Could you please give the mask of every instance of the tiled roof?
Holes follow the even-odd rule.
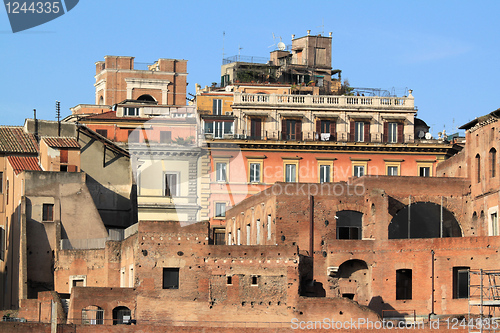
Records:
[[[5,153],[38,153],[38,144],[35,139],[34,135],[25,133],[23,127],[17,126],[0,126],[0,152]]]
[[[8,160],[12,167],[16,175],[24,171],[42,171],[42,170],[38,163],[38,159],[37,157],[15,156],[7,156]]]
[[[77,141],[76,138],[72,137],[43,137],[43,141],[50,147],[55,148],[80,148],[80,146]]]

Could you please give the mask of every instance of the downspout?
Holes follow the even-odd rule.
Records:
[[[411,194],[409,197],[408,214],[408,239],[412,238],[410,236],[411,219]]]
[[[441,199],[440,214],[440,238],[444,237],[443,236],[443,198],[441,195]]]
[[[311,259],[312,283],[313,286],[314,284],[314,196],[311,195],[310,198],[310,237],[309,252]]]
[[[431,316],[435,315],[434,308],[434,294],[435,288],[434,277],[435,279],[434,273],[435,269],[434,262],[435,258],[434,260],[435,253],[434,250],[431,250],[431,312],[429,315],[429,321],[431,318]]]

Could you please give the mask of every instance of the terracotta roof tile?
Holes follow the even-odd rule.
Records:
[[[38,144],[35,139],[34,135],[25,133],[23,127],[15,126],[0,126],[0,152],[5,153],[38,153]]]
[[[72,137],[43,137],[42,139],[49,147],[56,148],[80,148],[80,146],[77,141],[76,138]]]
[[[7,156],[8,160],[12,167],[16,175],[24,171],[42,171],[42,170],[38,163],[38,159],[37,157],[15,156]]]

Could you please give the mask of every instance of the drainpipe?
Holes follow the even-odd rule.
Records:
[[[441,195],[441,199],[440,214],[440,238],[444,237],[443,236],[443,198]]]
[[[409,197],[408,214],[408,239],[412,238],[410,236],[411,219],[411,194]]]
[[[314,284],[314,196],[311,195],[310,198],[310,238],[309,251],[311,259],[312,265],[312,284]]]
[[[435,315],[434,308],[434,293],[435,289],[434,282],[434,273],[435,269],[434,262],[434,257],[435,253],[434,250],[431,250],[431,312],[429,315],[429,321],[431,318],[431,316]]]

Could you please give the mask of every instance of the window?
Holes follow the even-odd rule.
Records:
[[[355,126],[354,139],[355,142],[364,142],[364,122],[355,122]]]
[[[160,143],[171,143],[172,139],[171,131],[160,131]]]
[[[211,134],[216,138],[223,138],[225,134],[226,135],[233,134],[233,122],[231,121],[206,121],[204,127],[204,133],[207,134]]]
[[[251,245],[251,226],[252,225],[248,224],[246,226],[246,245]]]
[[[399,175],[398,171],[398,167],[396,166],[388,166],[387,169],[387,175],[392,176],[397,176]]]
[[[363,177],[361,176],[365,175],[365,166],[363,165],[354,165],[354,169],[353,176],[356,177]]]
[[[42,221],[53,221],[53,211],[54,205],[52,204],[43,204],[43,210],[42,217]]]
[[[227,163],[219,162],[217,162],[216,165],[216,181],[219,182],[227,182],[226,171],[227,167]]]
[[[226,215],[226,203],[217,203],[215,204],[216,212],[215,217],[225,217]]]
[[[469,273],[470,267],[453,267],[453,298],[458,299],[469,298]]]
[[[330,121],[328,120],[321,120],[321,129],[320,133],[330,133]]]
[[[124,115],[127,116],[139,116],[139,108],[129,107],[125,107],[124,110]]]
[[[296,177],[297,165],[295,164],[285,164],[285,182],[296,182]]]
[[[495,212],[490,214],[491,232],[490,236],[497,236],[499,235],[498,230],[498,221],[497,212]]]
[[[477,183],[480,183],[481,179],[481,165],[480,156],[478,153],[475,158],[476,158],[476,169]]]
[[[261,182],[261,163],[250,163],[250,165],[249,182],[252,183]]]
[[[215,123],[211,122],[205,122],[204,129],[204,133],[207,134],[213,134],[213,124]]]
[[[496,176],[496,150],[495,148],[491,148],[489,153],[490,157],[490,177],[492,177],[492,178]]]
[[[213,115],[222,115],[222,100],[220,99],[213,99],[213,105],[212,112],[213,110]]]
[[[430,167],[419,167],[419,176],[422,177],[429,177],[430,175]]]
[[[282,139],[287,140],[301,140],[302,136],[301,131],[302,124],[300,120],[292,119],[284,119],[282,125]]]
[[[179,289],[179,268],[163,268],[163,289]]]
[[[331,166],[329,165],[321,165],[319,166],[320,170],[320,183],[326,183],[331,182]]]
[[[345,210],[337,212],[336,217],[336,221],[337,239],[345,239],[356,240],[362,238],[362,218],[363,214],[356,211]]]
[[[252,118],[251,121],[250,137],[255,140],[259,140],[261,139],[262,123],[262,119],[258,118]]]
[[[227,276],[227,279],[226,284],[228,285],[232,285],[232,276]]]
[[[258,285],[258,276],[252,276],[251,278],[251,282],[252,286],[254,286]]]
[[[391,143],[397,143],[398,141],[398,123],[394,122],[390,122],[389,124],[388,122],[388,142]]]
[[[241,231],[239,227],[237,230],[237,237],[236,241],[237,241],[236,245],[241,245]]]
[[[107,130],[103,129],[96,129],[96,133],[97,133],[102,136],[107,138]]]
[[[400,269],[396,271],[396,300],[412,300],[412,269]]]
[[[270,240],[271,240],[271,226],[272,218],[270,214],[269,214],[267,218],[267,239]]]
[[[178,190],[178,175],[173,173],[168,173],[166,174],[165,175],[165,196],[170,197],[174,197],[179,195]]]

